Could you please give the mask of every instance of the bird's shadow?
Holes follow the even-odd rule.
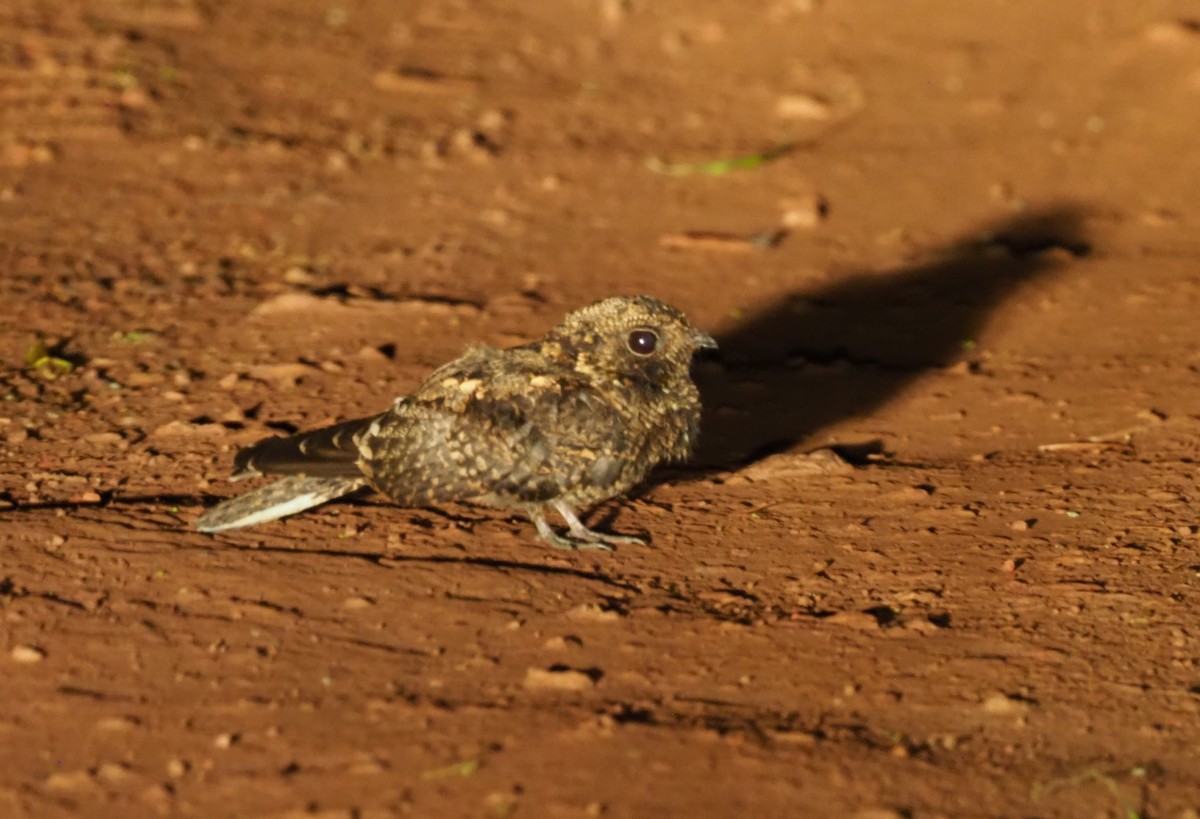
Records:
[[[1065,267],[1091,250],[1082,228],[1083,209],[1066,204],[986,225],[926,255],[925,260],[890,271],[862,271],[825,286],[789,293],[719,336],[717,361],[699,365],[696,376],[705,406],[701,438],[693,464],[705,471],[731,469],[811,441],[816,433],[841,420],[868,415],[930,371],[951,365],[969,355],[972,343],[992,313],[1026,283]]]

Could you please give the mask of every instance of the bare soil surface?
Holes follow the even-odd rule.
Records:
[[[802,0],[650,0],[222,2],[218,0],[5,0],[0,26],[0,817],[383,817],[1196,817],[1200,806],[1200,522],[1195,458],[1200,441],[1200,25],[1193,0],[1055,3]],[[407,510],[371,497],[225,536],[195,533],[196,514],[236,489],[225,481],[236,448],[266,436],[378,411],[471,343],[515,344],[538,336],[570,310],[602,296],[642,291],[677,304],[721,342],[721,353],[696,365],[707,413],[696,461],[592,512],[588,521],[653,540],[609,554],[556,552],[537,542],[529,522],[478,508]]]

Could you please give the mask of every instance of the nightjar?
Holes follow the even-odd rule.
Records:
[[[717,345],[674,307],[646,296],[608,298],[575,311],[537,342],[502,350],[479,345],[432,373],[413,394],[400,397],[383,413],[284,438],[267,439],[237,453],[234,479],[260,475],[284,475],[283,479],[209,508],[196,522],[200,531],[215,532],[263,523],[304,510],[367,486],[386,494],[398,504],[413,508],[462,501],[527,513],[545,542],[562,549],[610,549],[612,543],[642,542],[634,538],[593,531],[581,522],[576,511],[623,493],[642,481],[655,464],[686,459],[696,441],[701,410],[700,397],[688,370],[695,351]],[[555,533],[545,519],[551,509],[567,522],[568,535]]]

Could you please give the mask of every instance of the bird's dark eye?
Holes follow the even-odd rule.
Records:
[[[658,335],[654,330],[642,328],[634,330],[629,334],[627,341],[629,349],[635,354],[644,356],[652,354],[656,349],[658,341]]]

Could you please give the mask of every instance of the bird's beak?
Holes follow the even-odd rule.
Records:
[[[717,349],[719,344],[709,335],[701,331],[697,331],[693,337],[693,342],[695,347],[703,349]]]

